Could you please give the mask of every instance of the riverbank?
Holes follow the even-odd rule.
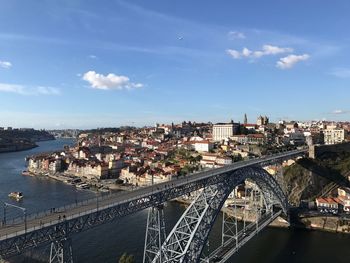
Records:
[[[350,256],[348,245],[350,241],[350,235],[335,234],[324,231],[307,231],[303,230],[269,227],[246,245],[242,247],[232,260],[228,260],[227,263],[242,262],[276,263],[278,262],[293,263],[297,262],[304,263],[316,262],[321,263],[334,262],[347,263]],[[76,190],[70,185],[48,178],[44,179],[20,175],[25,168],[25,156],[62,149],[64,145],[74,144],[74,140],[64,139],[57,140],[38,143],[39,147],[23,152],[0,154],[0,200],[9,202],[8,193],[12,191],[20,191],[24,193],[25,197],[21,202],[20,206],[25,207],[29,214],[38,212],[55,207],[59,207],[90,199],[96,198],[96,194],[91,191],[84,191]],[[136,262],[142,262],[143,254],[145,230],[147,219],[147,210],[119,219],[112,223],[103,225],[72,236],[73,252],[74,256],[79,262],[90,263],[100,262],[113,263],[125,252],[135,255]],[[176,202],[169,202],[164,209],[166,225],[168,231],[173,227],[184,212],[184,206]],[[46,247],[42,252],[37,249],[28,253],[26,259],[18,258],[11,260],[11,262],[47,262],[50,247]],[[214,246],[221,244],[222,213],[219,215],[211,231],[210,244]],[[121,187],[132,190],[132,186]],[[0,218],[2,218],[2,210],[0,210]]]
[[[15,152],[24,151],[32,149],[38,147],[38,145],[34,143],[22,144],[24,143],[16,143],[14,144],[0,145],[0,154],[2,153],[6,153]]]
[[[304,228],[312,230],[317,230],[335,233],[339,233],[350,234],[350,218],[346,219],[341,218],[337,216],[320,216],[318,217],[311,217],[301,218],[300,221],[304,227]]]
[[[299,217],[299,224],[293,225],[295,227],[302,229],[315,230],[335,233],[339,233],[350,234],[350,217],[347,221],[337,216],[325,216],[313,217]],[[226,207],[222,207],[221,211],[235,218],[236,216],[238,221],[255,222],[257,217],[252,213],[245,213],[239,208],[235,213],[232,208]],[[280,216],[269,225],[269,227],[286,228],[290,227],[290,223]],[[181,197],[174,200],[174,201],[183,205],[188,206],[193,201],[190,199]]]
[[[129,184],[116,184],[117,179],[107,179],[99,181],[93,181],[74,176],[74,175],[63,173],[57,173],[53,174],[47,173],[31,173],[31,176],[35,176],[44,177],[48,179],[53,179],[62,182],[66,184],[75,186],[78,190],[81,189],[78,184],[83,185],[85,184],[89,186],[83,189],[88,190],[96,193],[101,192],[134,191],[137,187]],[[293,227],[304,229],[324,231],[329,232],[350,234],[350,218],[345,220],[337,216],[326,216],[297,216],[296,222],[293,223]],[[236,217],[238,221],[255,222],[256,218],[255,213],[247,210],[245,212],[241,209],[233,210],[232,207],[223,207],[221,211],[233,217]],[[278,217],[269,225],[270,227],[285,228],[291,227],[289,223],[284,217]],[[191,198],[180,197],[173,200],[173,201],[187,206],[193,202]],[[74,183],[77,178],[80,182]]]
[[[124,191],[132,191],[138,188],[130,184],[120,184],[116,183],[118,179],[91,180],[73,175],[68,173],[58,173],[60,172],[53,173],[37,171],[26,171],[23,175],[27,176],[38,177],[50,180],[51,179],[61,182],[68,185],[75,186],[78,190],[82,189],[89,190],[96,193],[99,192],[107,193],[111,191],[111,192]]]
[[[47,132],[48,131],[29,129],[11,129],[4,130],[0,130],[0,153],[5,153],[23,151],[32,149],[38,147],[37,141],[39,142],[51,140],[55,140],[54,136]]]

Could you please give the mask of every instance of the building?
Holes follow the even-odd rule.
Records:
[[[212,153],[205,153],[203,154],[202,155],[202,159],[200,162],[201,165],[208,168],[212,168],[223,167],[221,166],[232,164],[232,158],[225,156],[219,156],[218,154]]]
[[[203,141],[198,141],[194,142],[194,147],[195,151],[202,152],[208,152],[213,149],[213,143],[209,142],[211,141],[205,140],[201,140]]]
[[[235,123],[234,124],[232,120],[230,123],[218,123],[213,125],[213,140],[216,141],[221,141],[227,139],[231,137],[235,134],[237,130],[239,125]]]
[[[247,114],[244,114],[244,124],[246,125],[248,123]]]
[[[334,199],[336,198],[316,198],[316,205],[319,212],[326,213],[331,213],[335,214],[338,213],[338,204],[337,200]]]
[[[297,132],[292,132],[287,134],[287,140],[289,144],[294,145],[301,145],[305,144],[306,139],[305,138],[304,134],[302,132],[296,131]]]
[[[264,144],[266,140],[266,139],[264,135],[264,134],[257,133],[259,134],[237,135],[232,136],[232,140],[233,140],[241,144],[256,144],[256,145],[260,144]]]
[[[346,187],[341,187],[337,189],[338,193],[338,198],[342,201],[343,205],[343,208],[344,212],[350,212],[350,188]]]
[[[336,144],[341,143],[345,141],[345,129],[335,128],[328,129],[328,128],[324,130],[324,140],[325,144]]]
[[[345,197],[346,198],[350,198],[350,188],[346,187],[339,187],[337,190],[338,193],[338,197],[341,198]]]
[[[269,118],[266,116],[262,116],[260,115],[257,119],[257,125],[260,126],[267,125],[269,122]]]

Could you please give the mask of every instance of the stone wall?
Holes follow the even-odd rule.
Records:
[[[309,147],[309,157],[314,159],[321,155],[322,153],[329,152],[350,152],[350,142],[348,142],[344,143],[331,145],[314,145]]]

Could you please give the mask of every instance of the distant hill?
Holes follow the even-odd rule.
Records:
[[[40,141],[53,140],[55,139],[53,135],[44,130],[24,129],[13,129],[11,130],[0,130],[0,153],[17,151],[26,150],[37,147],[36,142]]]

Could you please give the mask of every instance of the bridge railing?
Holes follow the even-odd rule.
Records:
[[[110,195],[103,195],[95,198],[91,198],[81,201],[70,204],[67,204],[62,206],[44,210],[45,211],[35,212],[26,215],[26,218],[22,215],[18,217],[14,218],[7,218],[6,221],[6,225],[14,225],[24,223],[25,219],[28,221],[41,218],[49,215],[62,213],[70,209],[74,208],[81,207],[95,203],[106,200],[117,195],[117,192],[116,194]],[[4,221],[3,224],[5,223]]]
[[[30,226],[26,229],[25,230],[25,226],[20,223],[19,227],[23,227],[23,229],[17,230],[13,232],[0,236],[0,241],[23,235],[27,233],[42,229],[48,227],[67,221],[97,212],[106,209],[114,207],[118,205],[132,201],[136,199],[140,199],[144,197],[143,195],[139,195],[122,201],[118,201],[105,205],[98,207],[81,212],[66,216],[66,218],[64,219],[56,219],[37,225],[35,225],[31,227]],[[96,197],[95,199],[91,199],[80,202],[82,205],[87,205],[92,202],[88,202],[90,201],[95,201],[96,203]],[[102,196],[100,200],[105,200],[108,198],[104,198]],[[34,215],[43,214],[44,216],[44,213],[38,213]],[[12,225],[13,226],[17,224]],[[153,191],[156,192],[158,191]]]
[[[23,216],[10,219],[6,220],[6,225],[18,225],[23,224],[26,220],[27,222],[33,220],[43,218],[50,215],[55,214],[59,214],[63,213],[68,210],[89,205],[96,203],[97,207],[99,202],[103,201],[117,197],[126,192],[121,192],[119,193],[99,196],[99,197],[88,199],[71,204],[68,204],[57,208],[44,210],[46,211],[32,213],[27,215],[26,218]],[[233,164],[225,166],[221,168],[215,169],[211,172],[211,170],[206,171],[195,174],[197,175],[201,173],[209,175],[206,176],[210,176],[222,170],[222,171],[230,169],[241,162],[238,162]],[[272,158],[276,156],[283,156],[283,152],[270,155],[257,158],[249,161],[256,161],[256,159],[261,159]],[[79,212],[78,217],[98,210],[94,209],[91,209],[83,212]],[[54,220],[39,226],[41,227],[35,227],[38,229],[47,226],[51,225],[58,220]],[[298,153],[302,150],[295,150],[289,151],[289,155],[293,155]],[[108,207],[112,207],[118,204],[114,202],[110,204],[109,203]],[[192,182],[196,178],[188,178],[188,182]],[[15,236],[19,234],[19,233],[23,234],[23,231],[18,231]],[[138,198],[134,196],[131,200]],[[127,200],[123,200],[123,203],[129,201]],[[72,218],[74,217],[70,216],[66,219]],[[143,198],[140,195],[139,198]],[[29,229],[26,230],[29,231]]]

